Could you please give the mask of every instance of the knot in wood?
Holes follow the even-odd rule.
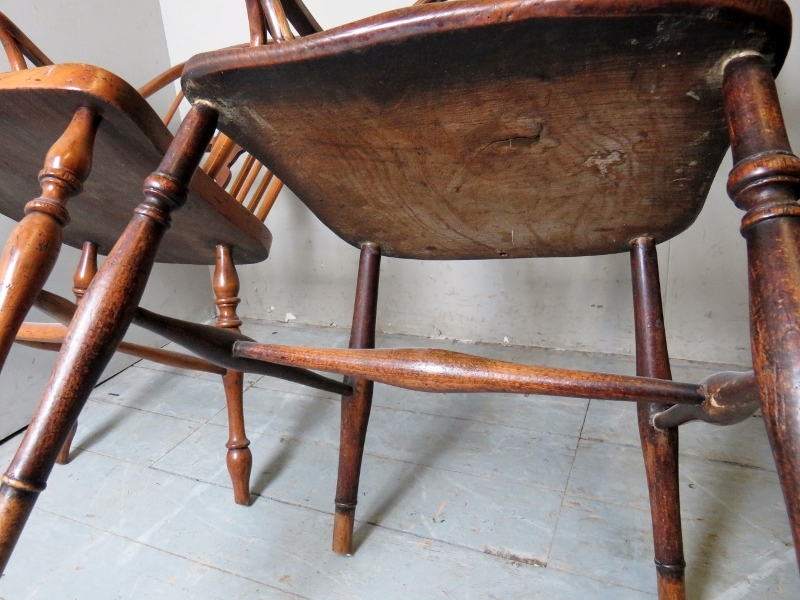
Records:
[[[763,193],[771,191],[767,188],[775,186],[777,191],[787,187],[793,195],[800,187],[800,159],[793,154],[781,151],[771,151],[751,156],[735,165],[729,176],[727,187],[728,193],[738,207],[746,210],[754,207],[759,201],[763,202]]]
[[[71,220],[66,207],[58,201],[43,197],[29,201],[25,206],[24,211],[26,215],[35,212],[45,214],[54,219],[63,227],[69,224]]]

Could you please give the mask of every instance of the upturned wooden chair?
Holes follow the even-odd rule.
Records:
[[[84,249],[74,277],[74,294],[80,300],[97,270],[97,252],[107,253],[123,230],[142,180],[158,163],[173,138],[166,127],[175,115],[183,94],[179,92],[162,123],[144,99],[180,78],[183,64],[173,67],[136,91],[112,73],[87,65],[55,65],[9,19],[0,13],[0,36],[13,73],[0,75],[0,148],[3,158],[0,168],[0,212],[20,222],[9,239],[0,264],[0,370],[14,341],[45,350],[59,350],[66,333],[65,324],[21,323],[51,272],[62,242]],[[202,169],[193,178],[190,191],[193,207],[176,220],[155,260],[165,263],[216,264],[213,287],[219,312],[217,326],[239,330],[236,309],[239,284],[233,261],[234,253],[238,262],[256,262],[267,258],[272,236],[263,223],[283,184],[272,173],[223,134],[216,135]],[[117,351],[172,366],[218,374],[223,378],[230,424],[227,461],[237,504],[250,504],[249,481],[252,460],[244,425],[242,402],[242,374],[189,355],[122,342]],[[67,463],[75,423],[57,460]],[[20,200],[37,196],[36,174],[44,157],[44,169],[39,172],[41,196],[26,205]],[[231,166],[238,161],[240,167],[236,179],[231,177]],[[264,39],[253,33],[251,43],[257,45]],[[64,205],[72,196],[69,212]],[[37,68],[29,69],[26,58]]]
[[[299,1],[263,0],[264,17],[275,44],[203,54],[187,62],[182,87],[193,106],[158,169],[145,182],[145,198],[78,306],[41,405],[0,488],[0,567],[5,564],[76,416],[129,323],[152,319],[135,308],[171,214],[186,202],[186,187],[216,127],[273,170],[328,227],[361,251],[350,350],[259,345],[221,329],[216,337],[183,329],[182,342],[189,345],[204,335],[210,358],[246,371],[259,362],[345,374],[350,390],[343,396],[339,478],[335,503],[334,552],[350,553],[361,460],[374,381],[425,391],[530,393],[636,402],[651,499],[659,598],[685,598],[678,486],[677,425],[695,418],[718,424],[735,423],[762,406],[796,539],[800,541],[800,379],[800,255],[799,161],[790,151],[773,82],[789,48],[791,15],[782,0],[601,0],[451,0],[394,11],[322,33]],[[638,376],[622,376],[521,365],[443,351],[413,349],[373,350],[380,256],[440,260],[594,255],[619,252],[631,253]],[[735,158],[728,189],[737,206],[747,211],[742,225],[749,251],[755,373],[720,373],[700,383],[671,382],[660,298],[655,246],[685,230],[697,216],[729,142]]]

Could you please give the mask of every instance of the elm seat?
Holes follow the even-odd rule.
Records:
[[[784,3],[749,0],[707,0],[684,2],[613,0],[590,2],[583,0],[529,1],[461,0],[406,8],[280,44],[207,53],[192,57],[184,70],[183,87],[189,101],[211,104],[220,114],[219,128],[270,167],[328,227],[350,244],[378,243],[383,255],[421,259],[462,259],[593,255],[628,251],[630,240],[646,234],[661,243],[684,231],[697,217],[729,142],[720,91],[723,63],[737,53],[756,52],[772,57],[777,70],[788,50],[791,16]]]
[[[158,166],[173,136],[144,98],[132,87],[114,74],[94,66],[79,64],[60,64],[0,74],[0,171],[3,175],[3,184],[0,188],[0,212],[18,221],[23,219],[24,202],[41,194],[36,177],[49,148],[67,127],[77,108],[87,105],[103,116],[96,137],[92,170],[81,194],[69,202],[70,223],[63,231],[63,242],[80,249],[86,239],[95,242],[101,254],[108,254],[130,219],[133,210],[141,199],[142,181]],[[265,225],[199,168],[192,181],[186,205],[176,214],[157,255],[157,262],[189,264],[215,264],[217,245],[225,244],[231,247],[238,263],[254,263],[266,260],[273,237]]]

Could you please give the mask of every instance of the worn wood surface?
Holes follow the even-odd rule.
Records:
[[[728,371],[715,374],[703,380],[700,385],[705,391],[706,400],[700,405],[675,405],[665,411],[653,415],[652,423],[656,428],[664,430],[693,421],[702,421],[716,425],[730,425],[742,422],[754,414],[760,407],[759,387],[753,372],[737,372]]]
[[[678,447],[678,429],[657,430],[652,423],[652,415],[669,408],[671,402],[668,398],[665,402],[640,402],[637,406],[637,418],[648,485],[654,542],[658,592],[659,600],[685,600],[686,596],[680,502]],[[636,376],[672,380],[666,339],[656,247],[652,237],[642,237],[631,241],[631,261],[636,349]]]
[[[352,394],[342,395],[339,456],[332,549],[336,554],[352,554],[354,517],[358,498],[359,482],[374,385],[372,379],[361,377],[347,377],[344,382],[352,386]],[[375,335],[381,253],[380,248],[374,244],[365,244],[361,247],[349,348],[354,349],[371,349],[375,347]]]
[[[790,13],[782,1],[706,0],[689,2],[464,0],[406,8],[281,44],[201,54],[188,61],[182,80],[187,99],[208,102],[220,112],[220,128],[272,169],[328,227],[353,246],[378,242],[384,255],[428,259],[487,258],[602,254],[628,251],[629,240],[646,234],[661,242],[686,229],[697,215],[728,144],[719,90],[722,60],[732,53],[753,49],[774,56],[776,67],[783,61],[790,36]]]
[[[132,211],[141,199],[141,182],[158,165],[173,136],[145,100],[123,80],[104,70],[86,65],[57,65],[0,75],[0,170],[3,174],[3,185],[0,189],[0,212],[16,220],[23,218],[23,200],[38,196],[36,177],[47,150],[66,128],[78,106],[92,107],[102,118],[96,137],[92,175],[84,184],[83,193],[68,204],[72,222],[63,232],[63,242],[78,248],[87,240],[97,243],[101,254],[108,254],[129,220]],[[157,261],[193,264],[214,264],[217,244],[225,243],[231,246],[238,263],[260,262],[267,257],[272,236],[264,225],[200,170],[193,177],[186,206],[176,214],[157,256]]]
[[[792,153],[782,116],[776,88],[767,61],[759,56],[744,56],[730,62],[725,69],[724,88],[725,112],[729,128],[734,165],[728,180],[728,191],[735,204],[746,212],[742,222],[742,232],[747,242],[749,276],[751,340],[754,369],[759,386],[762,410],[775,462],[783,490],[797,555],[800,562],[800,268],[800,207],[796,201],[800,192],[800,159]]]

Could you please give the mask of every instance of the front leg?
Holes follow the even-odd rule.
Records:
[[[746,211],[741,229],[747,242],[749,274],[752,353],[764,419],[790,519],[796,550],[800,560],[800,206],[797,201],[800,184],[800,160],[791,152],[771,71],[765,59],[757,54],[732,59],[725,68],[723,91],[734,162],[728,183],[728,193],[739,208]]]
[[[197,105],[189,112],[157,170],[146,179],[144,187],[145,201],[135,209],[133,218],[93,280],[74,316],[54,369],[32,421],[11,464],[2,479],[0,487],[0,574],[5,568],[39,494],[43,491],[58,454],[89,395],[122,339],[142,296],[161,239],[170,222],[170,213],[185,202],[189,182],[216,128],[217,112],[204,105]]]
[[[61,248],[62,230],[70,221],[66,206],[68,199],[79,194],[91,170],[94,139],[101,118],[89,108],[80,108],[76,112],[68,128],[48,152],[39,179],[42,190],[41,196],[29,202],[25,207],[26,216],[17,224],[8,239],[0,261],[0,371],[3,366],[20,326],[53,269]]]

